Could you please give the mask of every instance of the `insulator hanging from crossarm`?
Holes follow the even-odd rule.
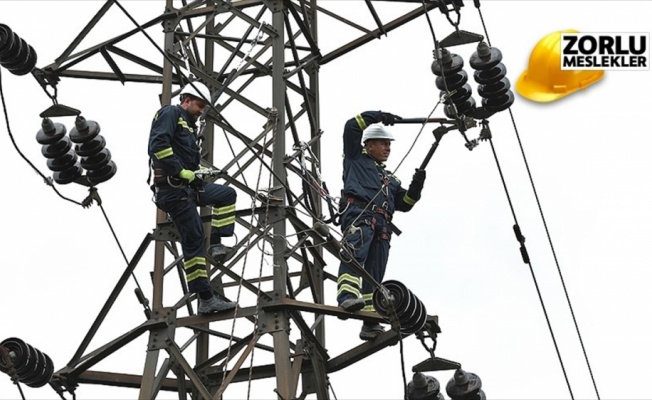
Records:
[[[475,81],[479,84],[478,89],[478,94],[483,98],[482,103],[482,107],[491,113],[499,112],[505,110],[511,106],[514,101],[514,97],[513,93],[510,89],[511,85],[506,75],[506,67],[501,63],[502,59],[502,54],[499,49],[490,46],[483,41],[478,44],[477,51],[473,53],[470,59],[470,65],[475,70],[474,77]]]
[[[6,25],[0,23],[0,65],[8,69],[13,75],[25,75],[32,71],[36,65],[37,57],[35,50],[21,38],[16,34]]]
[[[19,381],[30,387],[38,388],[47,384],[53,376],[54,368],[54,364],[48,355],[17,338],[8,338],[1,342],[0,345],[6,349],[8,357],[0,357],[0,372],[16,375]]]
[[[395,317],[399,325],[399,330],[404,337],[413,334],[422,330],[427,320],[427,315],[425,307],[421,301],[402,283],[394,280],[390,280],[382,283],[382,288],[378,288],[374,291],[372,299],[374,307],[378,314],[391,322]]]
[[[41,125],[41,129],[36,133],[36,141],[42,145],[42,155],[47,158],[47,165],[50,170],[54,171],[53,178],[56,183],[63,184],[71,183],[82,176],[83,171],[74,150],[70,139],[66,134],[66,127],[62,124],[53,122],[50,118],[43,118]]]
[[[468,75],[463,69],[464,63],[463,59],[458,55],[449,52],[446,48],[440,47],[440,50],[434,52],[435,58],[431,65],[432,72],[437,76],[436,81],[436,87],[441,90],[440,97],[448,95],[452,93],[450,100],[454,105],[455,109],[449,104],[445,107],[444,112],[447,117],[452,118],[468,114],[474,110],[476,103],[472,96],[472,89],[468,83]]]
[[[106,181],[113,177],[117,171],[116,164],[111,159],[111,154],[109,150],[105,148],[106,142],[100,133],[100,127],[98,123],[94,121],[87,121],[83,116],[78,115],[75,121],[75,127],[71,130],[70,135],[71,140],[76,144],[75,151],[81,158],[81,166],[87,170],[87,178],[91,185],[96,185]]]

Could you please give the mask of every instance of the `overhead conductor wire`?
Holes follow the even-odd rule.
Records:
[[[488,138],[499,174],[515,224],[514,228],[517,238],[521,244],[521,250],[524,262],[528,264],[535,287],[553,343],[571,399],[574,399],[572,389],[557,342],[547,311],[538,282],[531,262],[526,252],[524,242],[524,238],[520,233],[520,228],[517,219],[513,203],[512,202],[497,154],[491,137]],[[483,20],[483,27],[486,36],[486,27]],[[476,2],[476,6],[479,11],[479,2]],[[491,45],[488,41],[489,46]]]
[[[567,385],[572,399],[573,397],[571,387],[555,337],[543,300],[532,266],[528,258],[527,263],[529,264],[531,273],[533,278],[538,295],[553,342],[564,376]],[[515,229],[518,225],[514,209],[500,166],[492,141],[489,139],[505,192],[516,224]],[[438,60],[443,72],[443,64],[441,55],[439,53],[439,45],[435,35],[434,30],[429,18],[428,21],[434,41],[435,49],[435,56]],[[453,104],[451,108],[453,110],[456,118],[458,117],[456,108]],[[445,79],[444,81],[443,79],[445,92],[448,92]],[[473,1],[479,10],[479,0]],[[483,25],[486,35],[486,28],[483,20]],[[425,6],[425,1],[422,0],[422,4]]]
[[[532,176],[519,133],[515,121],[511,106],[508,110],[516,136],[528,176],[539,211],[546,234],[560,279],[574,325],[583,353],[592,382],[598,400],[600,397],[597,386],[579,328],[565,282],[546,221],[541,204]],[[489,46],[491,46],[487,30],[480,7],[480,0],[474,0],[474,4],[478,11],[486,38]],[[495,158],[496,156],[492,140],[489,139]],[[530,268],[536,285],[536,278],[534,278],[534,273],[530,264]],[[570,388],[570,384],[568,384],[570,393],[572,398],[572,392]]]

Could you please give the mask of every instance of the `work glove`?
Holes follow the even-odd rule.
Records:
[[[380,111],[379,110],[377,118],[377,122],[381,122],[385,125],[394,125],[395,122],[399,121],[403,118],[401,117],[393,114]]]
[[[413,182],[418,182],[422,184],[425,182],[426,177],[426,173],[425,169],[417,168],[413,176]]]
[[[418,201],[421,197],[421,193],[425,181],[426,173],[424,169],[416,169],[409,187],[408,188],[407,194],[412,200]]]
[[[194,172],[186,169],[182,169],[179,173],[178,176],[183,179],[188,181],[189,184],[195,180],[195,176]]]

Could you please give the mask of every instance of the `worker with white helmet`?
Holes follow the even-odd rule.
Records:
[[[343,213],[341,219],[343,236],[341,256],[343,260],[339,269],[337,288],[338,305],[348,311],[374,311],[372,300],[374,287],[371,283],[362,281],[358,273],[345,261],[354,260],[360,265],[378,282],[382,282],[387,264],[393,225],[391,221],[395,211],[409,212],[420,198],[425,178],[425,170],[417,169],[407,190],[403,188],[398,178],[385,168],[385,163],[389,157],[393,135],[385,125],[392,125],[401,118],[395,115],[378,111],[366,111],[349,120],[345,125],[343,137],[344,149],[342,202]],[[380,324],[364,322],[359,337],[364,340],[373,340],[385,330]]]
[[[198,313],[204,314],[233,309],[238,304],[225,301],[213,293],[208,277],[206,258],[204,250],[204,227],[197,206],[213,206],[211,225],[210,244],[208,252],[215,262],[224,262],[233,255],[232,248],[222,244],[222,238],[234,236],[236,191],[228,186],[203,181],[195,176],[194,171],[199,169],[201,157],[196,122],[211,100],[211,92],[207,86],[196,80],[183,87],[180,92],[180,104],[163,106],[156,114],[151,125],[148,150],[154,172],[154,181],[155,201],[158,208],[169,214],[179,234],[184,260],[184,269],[189,291],[198,295],[199,299]]]

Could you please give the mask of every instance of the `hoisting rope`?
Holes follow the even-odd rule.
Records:
[[[265,250],[266,240],[262,240],[262,245],[258,279],[257,290],[256,309],[254,315],[254,334],[258,331],[259,325],[259,311],[261,302],[260,299],[263,270],[263,266],[265,262]],[[251,352],[250,362],[248,374],[247,400],[249,400],[251,391],[252,382],[255,347],[254,347]],[[250,232],[253,233],[254,229],[254,223],[255,215],[254,210],[256,206],[256,200],[252,199],[251,207],[252,213],[250,225]],[[262,165],[259,166],[258,179],[256,185],[256,191],[257,193],[260,186],[260,178],[262,174]],[[265,221],[268,218],[270,201],[266,201],[265,204]],[[272,136],[272,140],[274,140],[276,136],[276,120],[270,121],[274,127]],[[270,189],[272,186],[272,174],[268,175],[268,180],[267,184]],[[249,235],[249,241],[253,236],[254,235]]]
[[[222,382],[225,382],[226,378],[228,363],[231,356],[231,344],[233,340],[238,308],[235,308],[227,352],[224,363],[224,368]],[[252,196],[251,210],[250,233],[247,240],[246,248],[249,248],[252,240],[256,225],[254,223],[256,216],[255,210],[256,206],[256,198]],[[263,239],[263,249],[261,253],[261,258],[259,270],[259,275],[257,291],[259,297],[261,292],[262,274],[265,254],[264,250],[265,242]],[[247,397],[249,400],[252,376],[252,372],[255,349],[255,345],[251,350]],[[275,140],[278,114],[271,114],[268,123],[273,127],[270,131],[272,132],[271,141]],[[258,318],[260,303],[258,298],[254,315],[254,336],[251,340],[256,340],[258,328]],[[256,194],[259,189],[263,166],[264,162],[260,161],[255,190]],[[242,271],[240,276],[244,278],[248,260],[249,251],[246,251],[244,255]],[[243,279],[240,278],[236,298],[236,303],[239,303],[243,284]],[[269,202],[267,202],[265,209],[265,220],[269,212]],[[267,147],[267,135],[265,135],[265,140],[263,143],[263,149]],[[272,173],[268,177],[271,186]],[[232,152],[234,151],[229,141]]]
[[[261,252],[257,291],[257,296],[260,297],[262,280],[263,268],[265,261],[265,249],[266,241],[263,240]],[[248,243],[247,248],[250,245],[256,225],[254,223],[256,216],[255,210],[256,206],[256,200],[254,196],[251,203],[251,210],[250,233],[248,236]],[[255,347],[251,351],[248,375],[247,399],[250,398],[251,387]],[[254,335],[257,335],[259,324],[259,314],[261,301],[257,297],[256,308],[254,314]],[[272,114],[267,124],[273,125],[271,139],[272,143],[276,138],[277,114]],[[259,168],[255,189],[256,193],[260,190],[260,184],[262,173],[262,168],[263,164],[261,161]],[[269,214],[269,208],[270,202],[268,201],[265,205],[264,219],[266,220]],[[271,187],[272,174],[268,175],[268,187]],[[246,266],[247,262],[248,252],[245,253],[244,263]],[[263,148],[267,148],[267,135],[263,144]],[[242,281],[241,279],[238,291],[238,298],[242,285]],[[241,277],[245,275],[245,266],[243,266]],[[234,327],[236,316],[234,315]]]

